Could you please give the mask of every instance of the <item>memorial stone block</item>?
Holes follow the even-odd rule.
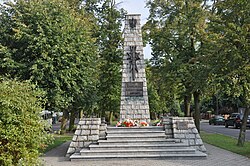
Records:
[[[143,46],[141,29],[140,20],[140,14],[129,14],[131,15],[126,15],[125,19],[124,40],[124,52],[122,74],[122,84],[120,112],[120,121],[130,118],[131,119],[135,119],[141,121],[145,121],[150,122],[150,116],[148,103],[147,84],[146,79],[144,59],[143,50]]]

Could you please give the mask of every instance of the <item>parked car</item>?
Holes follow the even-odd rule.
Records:
[[[227,128],[229,126],[233,126],[235,128],[240,128],[242,124],[243,114],[237,113],[233,113],[228,117],[229,118],[225,120],[225,127]],[[250,127],[250,115],[248,115],[247,123],[247,127]]]
[[[223,116],[220,115],[216,115],[214,116],[210,119],[209,120],[209,125],[213,124],[216,125],[224,125],[225,124],[225,120]]]

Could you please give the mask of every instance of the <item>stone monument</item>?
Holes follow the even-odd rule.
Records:
[[[120,121],[127,119],[138,120],[139,122],[143,121],[150,122],[150,117],[148,100],[147,87],[144,59],[143,50],[143,46],[141,29],[140,22],[140,14],[130,14],[125,16],[124,40],[124,51],[122,73],[122,87],[121,94],[120,117]]]
[[[81,118],[79,122],[67,152],[67,156],[69,156],[70,160],[87,159],[120,158],[148,158],[152,157],[156,158],[193,157],[206,157],[207,155],[203,153],[206,149],[199,134],[192,117],[163,117],[162,122],[163,126],[131,127],[129,130],[125,127],[108,127],[106,123],[99,118]],[[126,14],[124,36],[124,52],[122,72],[122,90],[121,95],[120,118],[121,122],[126,119],[136,120],[139,122],[150,122],[149,106],[148,101],[147,86],[144,61],[143,52],[143,47],[140,23],[140,14]],[[155,139],[158,143],[156,144]]]

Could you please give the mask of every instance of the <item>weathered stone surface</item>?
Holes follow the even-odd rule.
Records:
[[[90,133],[92,135],[99,135],[99,130],[91,130]]]
[[[185,138],[186,138],[185,134],[174,134],[174,138],[180,139]]]
[[[78,146],[77,142],[72,142],[74,141],[71,142],[69,147],[77,147]]]
[[[198,139],[200,139],[201,138],[199,134],[197,134],[194,136]]]
[[[198,147],[201,148],[199,150],[203,152],[206,152],[206,149],[204,145]]]
[[[90,144],[94,142],[96,143],[99,139],[99,137],[100,131],[103,138],[105,138],[106,134],[107,124],[103,123],[101,123],[101,119],[99,118],[83,118],[79,121],[79,125],[78,125],[69,147],[67,152],[66,156],[70,156],[71,154],[76,152],[77,148],[78,150],[80,149],[85,147],[85,148],[89,147]],[[80,124],[81,122],[81,126]]]
[[[104,130],[105,132],[107,129],[107,124],[101,124],[99,128],[100,131]]]
[[[189,139],[189,141],[188,139],[189,145],[193,146],[191,145],[195,145],[195,143],[194,139]]]
[[[91,125],[90,124],[89,129],[94,130],[99,130],[99,125]]]
[[[194,121],[192,117],[164,117],[163,119],[163,123],[165,127],[165,133],[167,134],[170,129],[172,128],[173,136],[174,139],[178,139],[182,142],[185,143],[198,150],[204,152],[206,151],[206,149],[204,145],[196,127],[195,126]],[[180,123],[186,124],[186,128],[183,128],[177,125],[180,125]]]
[[[78,124],[81,125],[85,125],[86,123],[86,121],[81,119]]]
[[[75,135],[74,135],[72,139],[72,141],[77,141],[77,137],[79,136]]]
[[[89,141],[95,141],[99,140],[99,135],[89,135],[88,138]]]
[[[75,148],[70,148],[72,147],[68,148],[67,153],[68,154],[73,154],[75,152]]]
[[[84,146],[84,142],[80,141],[82,142],[78,142],[78,148],[83,148]]]
[[[90,135],[90,130],[82,130],[81,133],[82,136],[85,136]]]
[[[79,129],[75,131],[75,135],[80,135],[81,133],[81,129],[80,131]]]
[[[93,142],[89,141],[85,141],[87,142],[84,142],[84,147],[89,147],[89,145]]]
[[[86,136],[78,136],[78,141],[82,142],[86,141],[88,137]]]
[[[195,145],[203,145],[203,143],[201,139],[196,139],[195,143],[197,144]]]
[[[84,130],[85,130],[89,129],[89,125],[81,125],[81,129]]]
[[[192,133],[198,134],[198,130],[195,128],[193,128],[192,131]]]
[[[106,132],[104,131],[100,131],[99,136],[100,137],[105,137],[106,136]]]
[[[147,86],[146,80],[145,67],[143,53],[143,47],[141,30],[140,23],[140,15],[135,14],[133,15],[126,15],[125,21],[124,38],[124,52],[122,72],[122,88],[121,95],[120,118],[120,122],[128,118],[132,119],[136,119],[140,121],[145,121],[150,122],[150,118],[148,101]],[[133,18],[137,20],[136,23],[136,29],[131,29],[130,24],[129,26],[128,20]],[[126,90],[126,84],[132,85],[137,82],[141,84],[139,86],[135,86],[133,90],[133,86],[128,90]],[[138,55],[139,59],[138,58],[134,61],[130,58],[134,55]],[[137,70],[132,70],[131,66],[137,67]],[[135,53],[130,51],[133,46]],[[134,76],[132,75],[134,72]],[[140,90],[139,89],[140,86]]]

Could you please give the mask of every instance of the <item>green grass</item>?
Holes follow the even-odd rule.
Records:
[[[58,147],[59,146],[65,142],[73,140],[72,139],[73,135],[62,135],[54,134],[53,137],[54,135],[54,140],[52,144],[48,145],[49,146],[45,148],[47,149],[44,149],[42,153],[45,153],[49,151],[54,148]]]
[[[237,145],[238,140],[234,138],[227,136],[219,134],[212,133],[208,133],[201,131],[200,136],[201,134],[202,139],[204,142],[215,146],[232,152],[245,156],[249,158],[250,158],[250,141],[246,141],[243,148],[238,146]]]

